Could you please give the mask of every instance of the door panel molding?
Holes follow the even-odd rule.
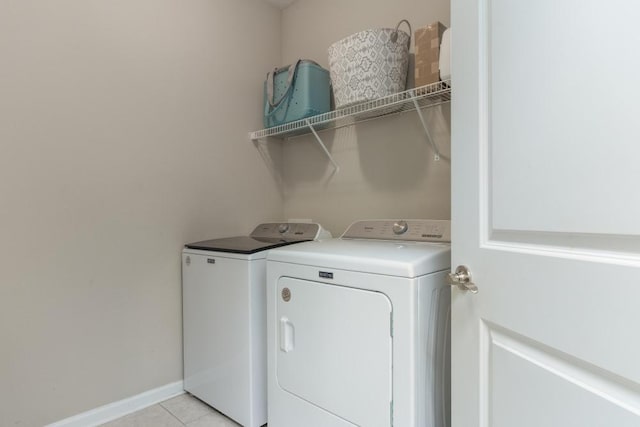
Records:
[[[483,319],[480,319],[479,326],[479,344],[480,348],[479,355],[480,358],[479,363],[480,368],[479,373],[480,385],[483,385],[479,391],[479,427],[491,427],[491,392],[490,388],[491,380],[491,355],[490,353],[492,344],[491,325]]]
[[[640,267],[640,238],[625,236],[594,234],[560,233],[551,233],[511,230],[491,231],[490,238],[481,243],[480,248],[518,253],[583,261],[626,266]]]
[[[479,34],[478,38],[479,58],[479,183],[479,210],[480,229],[479,241],[481,248],[554,257],[575,259],[630,266],[640,266],[640,236],[631,234],[582,233],[573,231],[561,232],[551,230],[501,229],[494,224],[494,195],[492,189],[493,178],[493,153],[495,149],[493,142],[492,124],[494,119],[492,108],[492,97],[493,23],[494,7],[499,7],[501,2],[496,0],[479,0]]]
[[[490,94],[491,87],[490,60],[491,56],[490,45],[490,14],[491,0],[480,0],[478,5],[479,17],[478,45],[479,49],[479,80],[478,109],[479,113],[478,132],[479,174],[479,219],[480,243],[483,244],[488,241],[492,227],[492,205],[490,185],[492,181],[490,160],[491,138],[491,123]]]
[[[589,393],[595,398],[607,401],[611,404],[608,408],[628,412],[636,416],[640,416],[640,384],[636,383],[577,358],[552,348],[487,321],[482,321],[487,348],[483,369],[489,377],[482,394],[486,396],[482,401],[489,419],[494,423],[491,412],[491,390],[495,390],[495,378],[502,366],[496,362],[496,352],[500,351],[510,357],[548,372],[560,380]]]

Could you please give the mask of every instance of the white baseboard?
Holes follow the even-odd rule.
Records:
[[[183,385],[183,381],[176,381],[178,382],[168,384],[119,401],[108,404],[48,425],[47,427],[83,427],[96,426],[110,421],[139,410],[184,393]]]

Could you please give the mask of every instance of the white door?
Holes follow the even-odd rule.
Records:
[[[277,292],[284,297],[277,299],[276,308],[277,312],[279,349],[276,368],[278,385],[284,390],[344,420],[359,426],[379,427],[391,425],[392,379],[392,344],[391,329],[392,309],[390,300],[383,293],[284,277],[278,281]]]
[[[479,290],[477,295],[454,288],[452,296],[452,427],[554,427],[640,427],[640,3],[636,1],[548,0],[452,0],[453,88],[452,123],[453,266],[466,263]]]

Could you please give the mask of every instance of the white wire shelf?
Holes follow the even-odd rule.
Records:
[[[300,120],[261,130],[250,132],[249,136],[251,140],[257,140],[269,137],[277,137],[284,139],[289,137],[312,133],[316,131],[347,126],[376,117],[384,116],[443,104],[451,101],[451,81],[447,80],[423,86],[370,101],[339,109]]]

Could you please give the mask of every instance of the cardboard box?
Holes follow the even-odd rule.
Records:
[[[439,68],[439,60],[440,44],[442,35],[446,28],[441,22],[435,22],[428,26],[417,29],[414,34],[415,52],[415,87],[419,87],[440,81]]]

